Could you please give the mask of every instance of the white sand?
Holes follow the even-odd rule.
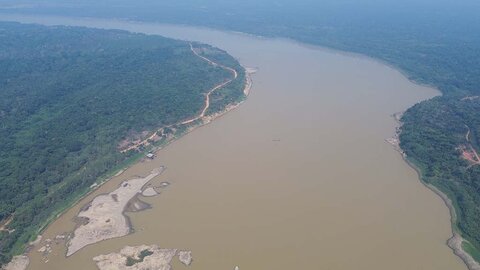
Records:
[[[184,260],[191,263],[191,252],[187,251],[181,251],[177,253],[177,249],[164,249],[160,248],[156,245],[149,246],[145,245],[134,247],[126,246],[118,253],[112,253],[105,255],[100,255],[94,258],[93,259],[100,270],[169,270],[172,268],[171,263],[173,258],[177,255],[179,256],[179,260]],[[139,258],[140,253],[145,250],[147,250],[154,253],[145,257],[141,261]],[[132,266],[127,266],[127,258],[129,257],[137,261]],[[182,261],[182,263],[186,263]]]
[[[155,177],[162,173],[164,167],[153,170],[147,177],[134,179],[122,182],[119,188],[107,194],[97,196],[86,210],[79,212],[78,217],[89,220],[86,224],[81,225],[74,231],[74,235],[67,245],[67,257],[86,246],[104,240],[124,236],[130,233],[130,228],[127,219],[124,215],[124,210],[129,201],[136,195],[141,192],[143,186]]]

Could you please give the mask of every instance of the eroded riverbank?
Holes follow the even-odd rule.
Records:
[[[437,94],[433,89],[412,84],[397,71],[370,60],[302,46],[285,40],[263,39],[202,29],[96,20],[60,20],[41,18],[40,22],[72,24],[110,28],[119,28],[205,42],[227,50],[245,65],[259,67],[252,96],[242,107],[215,122],[207,128],[200,129],[158,152],[158,160],[136,164],[100,189],[104,191],[113,190],[114,185],[136,174],[142,175],[161,163],[169,168],[157,181],[169,180],[174,184],[167,194],[145,199],[154,207],[148,212],[129,214],[137,233],[121,238],[113,239],[89,246],[67,259],[63,258],[62,247],[54,249],[48,263],[42,262],[33,252],[31,269],[64,269],[82,265],[82,269],[96,269],[92,257],[118,250],[127,245],[157,244],[163,247],[176,247],[192,250],[196,259],[191,269],[230,269],[237,265],[242,269],[291,269],[304,268],[337,269],[465,269],[464,265],[445,244],[450,234],[449,214],[442,201],[420,183],[415,173],[384,140],[393,134],[396,125],[389,115],[403,110],[419,101]],[[72,229],[70,219],[78,208],[74,208],[49,227],[45,233],[48,237]]]

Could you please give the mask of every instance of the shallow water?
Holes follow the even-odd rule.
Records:
[[[136,232],[126,237],[102,242],[84,249],[66,260],[62,246],[56,246],[45,264],[37,251],[31,253],[31,269],[58,269],[81,270],[96,269],[91,258],[97,255],[117,251],[125,245],[156,244],[166,248],[182,248],[193,250],[194,262],[189,269],[232,269],[237,265],[242,269],[287,269],[440,270],[467,269],[445,244],[451,233],[448,210],[440,198],[421,184],[416,174],[384,140],[394,134],[395,124],[392,114],[404,110],[419,101],[439,94],[434,89],[414,84],[394,69],[369,59],[299,44],[288,40],[260,38],[199,28],[88,19],[22,17],[16,16],[15,20],[48,24],[64,24],[123,29],[205,42],[226,50],[246,66],[260,68],[253,78],[254,86],[248,100],[236,110],[161,150],[154,161],[138,163],[82,201],[91,200],[94,195],[111,190],[121,181],[137,175],[146,175],[153,168],[164,164],[168,169],[154,182],[167,181],[172,183],[160,196],[144,199],[153,205],[153,209],[129,215]],[[73,228],[72,218],[79,210],[81,204],[69,211],[48,228],[44,237],[49,238]],[[181,265],[175,264],[175,269],[184,269]]]

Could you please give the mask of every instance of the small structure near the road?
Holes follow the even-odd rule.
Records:
[[[156,156],[152,153],[148,153],[147,155],[146,153],[146,157],[150,159],[154,159],[155,157]]]

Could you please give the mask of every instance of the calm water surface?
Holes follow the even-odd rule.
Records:
[[[74,270],[96,269],[91,257],[119,250],[125,245],[156,244],[166,248],[182,248],[193,250],[194,262],[190,268],[195,270],[232,269],[237,265],[243,270],[247,269],[404,270],[444,270],[467,269],[445,244],[451,233],[448,210],[440,199],[420,183],[416,174],[384,140],[394,134],[395,122],[390,115],[438,94],[434,89],[413,84],[395,70],[372,60],[301,45],[287,40],[268,39],[198,28],[87,19],[14,17],[18,20],[48,24],[61,24],[123,29],[209,43],[226,50],[246,66],[259,68],[251,95],[241,107],[209,125],[199,129],[160,151],[156,160],[137,164],[98,190],[96,194],[114,189],[119,182],[135,175],[146,175],[153,168],[164,164],[168,170],[154,181],[169,181],[173,184],[158,197],[146,199],[154,209],[129,215],[136,232],[126,237],[102,242],[84,249],[68,259],[63,258],[64,249],[56,245],[48,263],[43,262],[37,251],[31,253],[32,263],[30,269],[41,270],[65,269]],[[72,209],[50,226],[44,236],[51,238],[73,228],[72,218],[79,210],[80,205]],[[184,269],[182,265],[175,264],[174,269]],[[91,200],[93,195],[83,201]]]

